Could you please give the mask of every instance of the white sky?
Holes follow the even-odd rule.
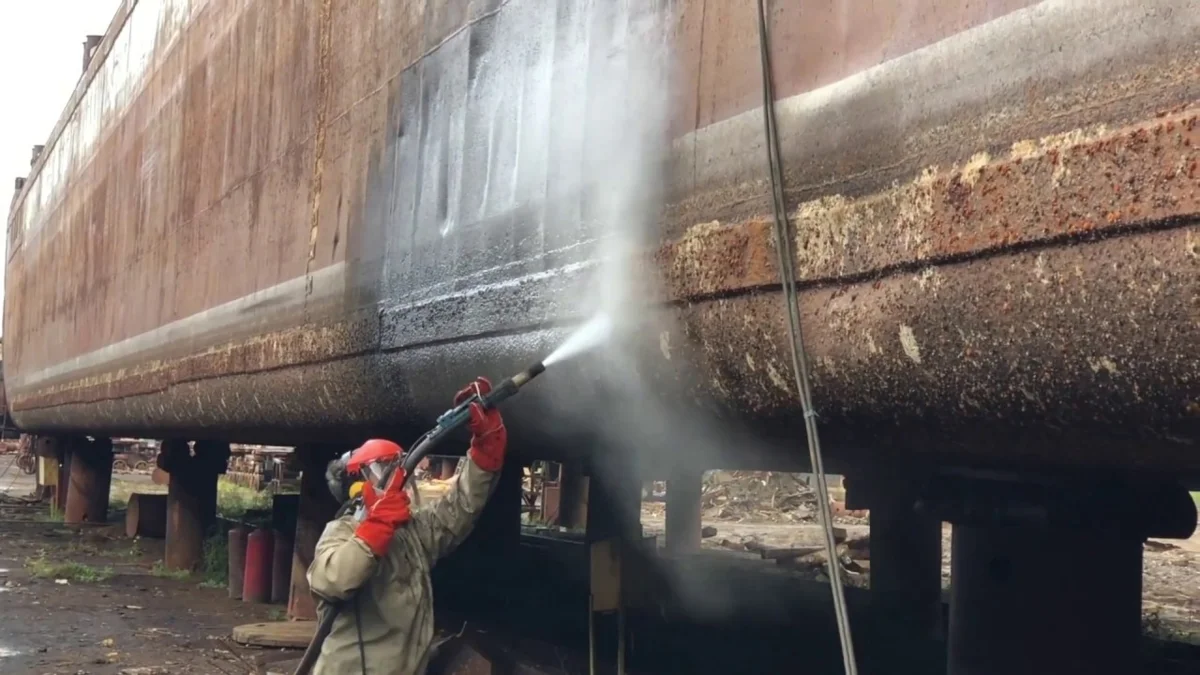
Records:
[[[9,206],[13,193],[14,178],[28,175],[31,146],[46,143],[82,73],[83,42],[87,34],[104,34],[121,0],[0,0],[0,86],[0,191],[0,206],[6,233]],[[0,251],[5,247],[7,239],[0,236]],[[3,294],[3,282],[0,280],[0,298]]]

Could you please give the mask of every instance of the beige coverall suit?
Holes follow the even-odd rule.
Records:
[[[368,675],[420,675],[425,672],[434,631],[434,610],[430,575],[433,565],[466,538],[493,490],[498,474],[485,471],[469,459],[446,495],[430,507],[415,510],[409,522],[397,529],[387,555],[377,560],[367,545],[354,536],[357,523],[351,515],[329,522],[317,544],[314,560],[306,575],[313,593],[318,596],[318,612],[323,614],[328,600],[350,599],[358,588],[363,590],[356,596]],[[335,620],[312,673],[316,675],[354,675],[363,673],[353,599]]]

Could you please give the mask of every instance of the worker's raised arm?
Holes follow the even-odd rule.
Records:
[[[341,518],[329,523],[318,541],[313,562],[308,571],[309,584],[314,593],[327,600],[344,600],[367,582],[376,569],[378,559],[387,555],[397,528],[404,526],[410,522],[410,500],[401,486],[404,481],[404,469],[398,469],[389,485],[381,492],[377,492],[369,482],[363,485],[363,499],[367,514],[362,522],[356,524],[348,518]]]
[[[414,528],[431,564],[450,552],[468,536],[498,481],[506,450],[507,432],[500,414],[495,410],[485,410],[479,403],[470,406],[471,444],[463,470],[453,480],[449,492],[430,508],[416,511],[410,526]],[[492,386],[485,378],[479,378],[456,396],[455,406],[472,395],[486,395]]]

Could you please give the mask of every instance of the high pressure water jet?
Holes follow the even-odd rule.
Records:
[[[608,340],[612,333],[613,325],[609,316],[603,313],[599,313],[579,328],[548,356],[542,362],[546,367],[576,356],[599,346]]]
[[[611,336],[612,324],[607,315],[599,314],[578,329],[545,359],[502,381],[485,395],[475,394],[439,416],[434,427],[421,436],[412,448],[383,472],[376,487],[381,489],[390,483],[397,467],[403,467],[401,489],[418,464],[446,437],[469,421],[471,404],[478,403],[488,410],[514,395],[525,385],[544,372],[548,366],[579,355],[604,343]],[[311,641],[294,673],[298,675],[307,675],[315,664],[321,649],[332,628],[333,623],[343,607],[352,600],[329,604],[327,610],[323,615]],[[338,513],[339,518],[357,506],[358,498],[346,502]]]

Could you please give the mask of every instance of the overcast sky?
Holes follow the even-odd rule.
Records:
[[[11,201],[14,178],[28,175],[30,154],[33,145],[45,143],[72,93],[82,72],[83,42],[87,34],[103,34],[121,0],[0,0],[0,94],[5,102],[0,108],[0,208],[7,231],[8,208]],[[6,236],[0,238],[0,248],[8,241]],[[4,289],[0,283],[0,298]]]

